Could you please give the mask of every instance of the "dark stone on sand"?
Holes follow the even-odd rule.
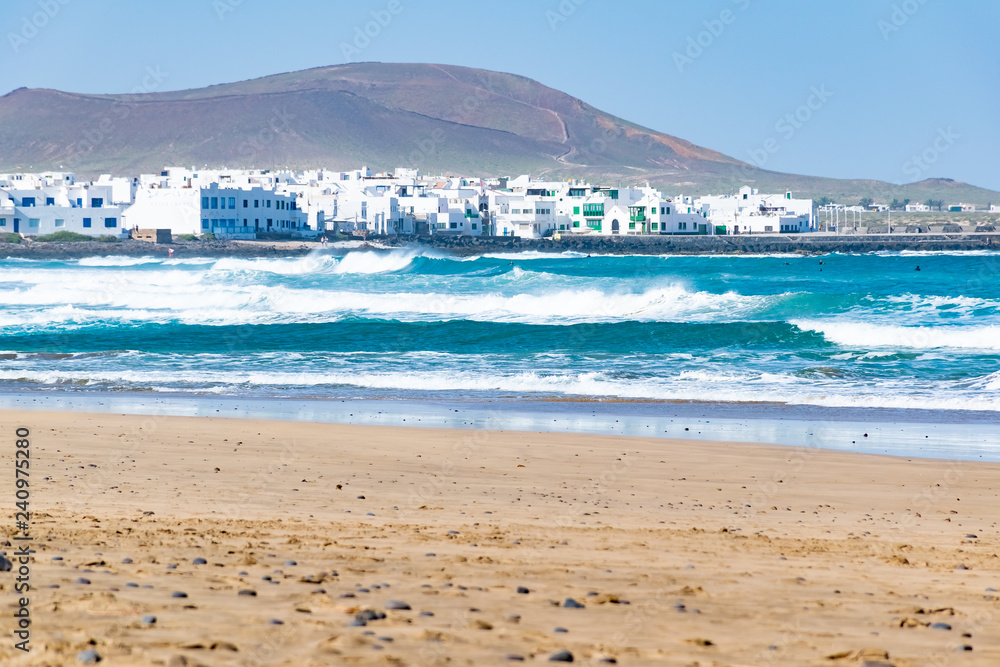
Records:
[[[174,564],[167,564],[166,567],[166,569],[171,570],[176,569],[178,565]]]
[[[239,597],[240,596],[257,596],[257,592],[255,590],[249,589],[243,589],[238,592]]]
[[[357,499],[365,499],[365,497],[364,495],[361,495],[357,496]]]
[[[297,566],[297,562],[293,560],[289,560],[284,562],[285,567],[286,566]]]
[[[270,625],[284,625],[283,621],[279,619],[270,619],[269,622]]]
[[[515,654],[508,654],[503,658],[507,661],[512,661],[523,662],[526,660],[523,656]]]
[[[8,559],[4,556],[0,555],[0,571],[5,572],[11,571],[13,569],[13,565],[12,561]]]
[[[207,560],[206,559],[201,557],[197,557],[192,560],[192,564],[197,565],[203,565],[207,564]]]
[[[549,658],[549,662],[574,662],[574,658],[572,653],[568,651],[563,650],[552,654]]]
[[[522,586],[518,586],[516,590],[517,594],[529,594],[530,590],[526,587]]]
[[[62,561],[63,559],[64,558],[59,556],[55,556],[50,559],[53,561]]]
[[[553,629],[555,633],[568,633],[568,629],[561,627],[557,627]]]
[[[419,616],[429,617],[433,617],[435,613],[428,611],[420,611]]]
[[[355,598],[356,596],[354,593],[350,592],[346,593],[344,593],[339,596],[341,598]]]
[[[604,656],[598,660],[599,663],[612,664],[617,664],[617,659],[613,657],[608,656]]]
[[[139,585],[133,582],[129,582],[125,584],[125,587],[130,588],[137,588],[140,586]]]
[[[179,591],[175,591],[171,593],[171,597],[174,598],[187,598],[188,596],[185,592]]]
[[[156,616],[150,615],[148,615],[143,617],[142,622],[145,624],[154,624],[158,621],[157,620]]]
[[[80,577],[76,579],[75,583],[85,585],[90,585],[91,581],[89,579],[82,577]]]
[[[366,621],[386,619],[386,615],[382,612],[371,609],[363,609],[356,614],[355,618]]]
[[[425,556],[428,557],[435,557],[436,555],[436,553],[426,553]]]
[[[960,564],[954,568],[956,569],[954,570],[967,570],[969,569],[966,565],[962,564]]]
[[[126,558],[128,557],[124,558],[123,558],[121,562],[123,564],[132,564],[133,562],[134,561],[130,558]]]
[[[363,627],[367,625],[366,621],[358,619],[359,618],[355,618],[346,624],[349,627]]]
[[[572,598],[566,598],[563,604],[563,608],[577,608],[581,609],[586,607],[585,606]]]
[[[410,610],[411,606],[407,603],[399,600],[391,600],[386,603],[385,608],[389,610]]]
[[[953,627],[949,624],[941,622],[932,623],[930,627],[931,629],[946,630],[950,631]]]
[[[87,649],[79,652],[77,655],[77,661],[83,664],[95,664],[101,662],[102,658],[96,650],[92,649]]]
[[[449,535],[456,535],[460,534],[459,531],[451,530],[447,531],[448,536]]]
[[[966,534],[966,536],[965,537],[969,539],[978,539],[978,535],[969,533],[971,534]]]
[[[973,647],[970,645],[961,645],[955,650],[962,652],[969,652],[973,651]]]

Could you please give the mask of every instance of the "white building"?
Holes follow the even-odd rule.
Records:
[[[703,208],[710,224],[718,234],[743,234],[798,233],[815,231],[812,199],[793,199],[789,191],[785,195],[769,194],[760,194],[757,190],[747,186],[742,186],[736,195],[717,195],[701,197],[695,202]]]
[[[930,212],[931,210],[930,206],[923,204],[908,204],[904,207],[906,212]]]
[[[16,183],[17,187],[2,187],[4,204],[0,208],[0,232],[12,232],[27,236],[42,236],[62,231],[69,231],[97,237],[108,235],[118,237],[123,236],[122,210],[129,200],[127,181],[118,178],[116,184],[108,180],[99,184],[76,184],[73,174],[18,175],[14,178],[5,177],[5,182]]]

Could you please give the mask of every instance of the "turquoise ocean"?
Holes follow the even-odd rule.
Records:
[[[894,419],[988,425],[1000,424],[1000,254],[981,252],[741,256],[598,256],[526,253],[454,257],[430,250],[332,248],[302,257],[250,259],[183,256],[103,257],[63,260],[0,259],[0,393],[21,396],[128,396],[130,400],[186,397],[272,401],[364,401],[434,403],[551,405],[553,410],[588,412],[595,403],[634,407],[633,413],[666,415],[683,407],[738,417],[796,418],[804,410],[825,410],[843,420],[890,410]]]

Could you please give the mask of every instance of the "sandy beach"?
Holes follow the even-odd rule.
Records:
[[[30,428],[32,537],[30,654],[14,649],[12,613],[19,607],[11,572],[0,575],[5,607],[0,662],[5,665],[71,665],[99,655],[102,665],[479,665],[547,662],[561,650],[583,664],[660,665],[994,666],[1000,663],[1000,568],[997,527],[1000,516],[1000,464],[895,458],[788,447],[588,435],[419,429],[224,419],[29,412],[2,412],[8,513],[2,540],[14,537],[14,429]]]

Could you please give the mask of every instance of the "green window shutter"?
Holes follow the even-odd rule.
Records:
[[[579,215],[580,211],[580,207],[579,206],[575,206],[574,205],[573,210],[574,215]]]

